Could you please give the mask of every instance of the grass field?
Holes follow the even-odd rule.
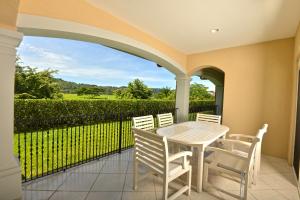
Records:
[[[63,94],[63,99],[66,100],[88,100],[86,99],[91,100],[97,100],[102,99],[113,100],[118,99],[114,96],[116,95],[101,95],[97,96],[85,95],[78,96],[77,94]]]
[[[23,181],[27,180],[31,180],[41,176],[67,168],[79,163],[83,162],[115,152],[119,150],[120,122],[107,122],[103,123],[65,128],[54,128],[49,130],[14,134],[14,152],[17,157],[19,155]],[[122,148],[130,147],[133,143],[133,139],[131,133],[131,121],[123,121],[122,126]]]

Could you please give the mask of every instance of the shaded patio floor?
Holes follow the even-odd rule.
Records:
[[[155,176],[150,176],[139,183],[138,191],[132,191],[132,150],[128,150],[118,154],[114,155],[95,161],[70,169],[65,172],[60,173],[27,183],[23,184],[23,200],[66,200],[70,199],[75,200],[138,200],[157,200],[161,199],[162,193],[162,183],[161,179]],[[258,183],[250,188],[249,197],[250,200],[298,200],[299,198],[295,179],[292,172],[292,169],[285,160],[267,156],[263,156],[261,170],[258,179]],[[193,191],[190,197],[183,195],[177,199],[204,200],[234,199],[230,197],[215,191],[199,193]],[[222,186],[226,190],[235,192],[239,192],[239,185],[212,175],[210,181]]]

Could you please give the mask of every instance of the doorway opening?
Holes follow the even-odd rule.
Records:
[[[216,113],[214,114],[221,115],[223,114],[224,90],[225,74],[221,69],[220,69],[216,67],[210,66],[202,68],[192,75],[194,75],[200,77],[201,80],[208,80],[214,84],[215,86],[214,96],[215,96]]]

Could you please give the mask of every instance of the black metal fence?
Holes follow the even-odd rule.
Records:
[[[118,153],[133,146],[133,138],[131,133],[132,117],[137,116],[141,116],[151,114],[155,116],[159,113],[163,113],[172,112],[174,116],[176,111],[175,109],[172,110],[163,110],[150,113],[138,113],[94,115],[64,116],[53,119],[41,120],[35,120],[35,123],[29,122],[35,126],[28,127],[29,119],[16,119],[17,127],[14,136],[14,147],[15,155],[19,158],[22,174],[22,181],[25,182],[32,180],[70,168],[111,154]],[[215,113],[216,106],[206,106],[204,107],[194,108],[190,113],[189,118],[191,121],[195,119],[196,112]],[[155,126],[157,126],[157,121],[155,117]]]

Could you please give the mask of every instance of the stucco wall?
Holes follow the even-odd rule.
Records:
[[[16,22],[18,10],[19,2],[19,0],[0,0],[0,28],[2,28],[14,30],[16,29]]]
[[[288,148],[290,132],[290,119],[291,109],[292,87],[291,83],[293,71],[294,38],[290,38],[257,44],[219,50],[210,52],[188,55],[188,70],[192,73],[196,71],[202,66],[212,65],[221,69],[225,72],[224,106],[223,115],[223,123],[230,127],[230,133],[237,133],[256,134],[257,130],[261,127],[263,123],[269,123],[270,127],[263,143],[263,153],[284,158],[288,157]]]
[[[295,62],[300,56],[300,23],[299,23],[295,38]]]
[[[291,165],[293,161],[294,142],[295,136],[295,135],[297,107],[297,103],[298,85],[298,71],[300,66],[297,65],[299,65],[300,51],[300,24],[299,22],[298,28],[295,35],[294,55],[294,63],[293,74],[293,78],[291,81],[293,89],[292,90],[292,97],[291,114],[290,133],[291,137],[290,138],[289,151],[289,155],[288,160]]]

